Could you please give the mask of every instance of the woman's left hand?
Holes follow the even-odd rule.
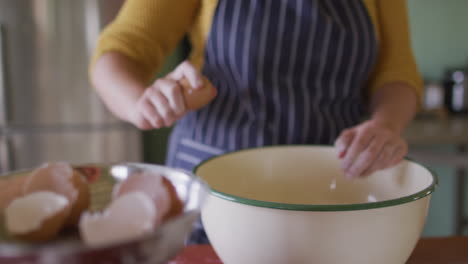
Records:
[[[401,136],[400,132],[387,124],[374,120],[370,120],[361,124],[343,131],[334,144],[340,156],[342,169],[345,173],[345,177],[349,179],[367,176],[378,170],[389,168],[399,163],[408,152],[408,146],[406,142]]]

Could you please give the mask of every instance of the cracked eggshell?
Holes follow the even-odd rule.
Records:
[[[68,164],[64,162],[57,162],[53,163],[47,163],[33,171],[24,183],[23,190],[23,194],[26,195],[40,191],[48,191],[63,195],[67,198],[71,206],[71,210],[69,217],[66,221],[66,226],[71,226],[77,224],[80,216],[89,206],[90,202],[90,193],[88,184],[82,175]]]
[[[23,196],[12,201],[5,210],[5,224],[7,232],[13,237],[22,240],[32,242],[43,242],[54,238],[59,233],[70,213],[70,205],[69,201],[65,196],[52,192],[44,191],[40,191]]]
[[[133,192],[118,197],[102,212],[97,212],[91,213],[87,212],[82,215],[79,225],[81,237],[85,243],[90,246],[98,246],[126,241],[140,237],[153,231],[156,227],[155,220],[157,213],[151,199],[144,192]]]
[[[6,207],[15,199],[21,196],[24,183],[27,179],[25,174],[25,176],[14,177],[9,179],[0,180],[0,217],[2,216]]]

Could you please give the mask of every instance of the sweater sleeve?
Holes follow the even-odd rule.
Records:
[[[409,84],[414,90],[420,99],[422,95],[423,81],[418,70],[412,51],[409,30],[406,0],[377,0],[377,25],[380,36],[379,54],[374,71],[369,81],[369,86],[371,94],[389,82],[399,81]]]
[[[150,82],[160,68],[165,59],[189,30],[192,24],[199,6],[199,0],[126,0],[118,15],[115,20],[104,29],[99,38],[97,46],[91,61],[91,69],[98,58],[107,52],[114,51],[122,54],[133,60],[140,65],[138,70],[144,77],[146,82]]]

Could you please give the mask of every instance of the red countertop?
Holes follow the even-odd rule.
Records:
[[[468,237],[448,237],[446,238],[425,238],[421,239],[414,251],[407,264],[468,264]],[[200,245],[196,246],[190,246],[184,249],[181,254],[168,264],[222,264],[211,246],[207,245]]]

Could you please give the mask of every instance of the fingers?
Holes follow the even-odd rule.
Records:
[[[187,106],[185,101],[183,89],[181,85],[181,81],[186,81],[190,84],[190,88],[198,89],[203,87],[203,77],[199,71],[191,64],[187,60],[178,66],[174,71],[167,75],[167,77],[156,80],[152,86],[147,88],[137,103],[135,113],[132,118],[132,123],[139,128],[144,130],[171,126],[187,112]]]
[[[144,130],[149,130],[153,128],[153,125],[145,118],[143,114],[143,110],[146,106],[143,105],[143,101],[139,100],[138,100],[136,105],[132,112],[130,113],[128,122],[129,121],[139,129]]]
[[[395,147],[391,144],[386,144],[381,151],[378,156],[374,161],[371,166],[366,169],[361,175],[364,176],[368,176],[380,169],[382,169],[386,168],[387,164],[389,164],[389,162],[395,150]]]
[[[151,128],[160,128],[164,126],[164,123],[156,108],[155,107],[147,97],[146,97],[141,100],[140,100],[138,104],[138,108],[140,123],[145,123],[150,124]]]
[[[172,109],[170,108],[169,103],[166,97],[158,90],[154,90],[149,96],[149,100],[156,110],[159,116],[163,123],[163,126],[168,127],[172,125],[175,122],[176,118],[174,113]]]
[[[345,170],[345,174],[347,178],[351,178],[355,177],[364,176],[368,169],[373,166],[380,155],[383,149],[383,147],[386,143],[387,138],[383,137],[374,136],[371,142],[365,148],[361,148],[358,155],[354,160],[350,166]],[[355,143],[362,146],[366,143],[361,144]],[[350,156],[350,161],[352,158]]]
[[[349,147],[355,135],[355,131],[350,129],[343,131],[336,141],[335,142],[335,148],[338,154],[339,158],[343,158],[346,154],[346,151]]]
[[[157,80],[151,87],[147,88],[137,104],[137,112],[135,120],[133,123],[140,129],[146,129],[168,127],[172,126],[175,122],[185,114],[186,108],[180,85],[174,80],[161,78]]]
[[[398,138],[388,142],[383,146],[381,151],[378,156],[373,162],[365,171],[361,173],[361,176],[368,176],[377,171],[380,170],[392,167],[396,165],[403,160],[404,156],[406,155],[408,150],[407,143],[403,140]]]
[[[186,111],[186,107],[183,95],[181,86],[176,82],[172,80],[166,79],[159,79],[156,83],[161,93],[165,98],[168,104],[169,109],[165,111],[171,112],[177,119],[181,117]]]
[[[382,168],[387,168],[392,167],[396,165],[402,161],[407,154],[408,152],[408,144],[403,140],[400,141],[398,146],[392,154],[390,160],[389,158],[389,163],[385,164],[386,165]]]
[[[357,130],[355,135],[349,147],[346,151],[346,155],[343,157],[342,164],[342,168],[345,173],[347,177],[353,177],[357,168],[353,166],[355,162],[358,158],[360,154],[364,152],[365,149],[367,149],[374,138],[374,134],[371,133],[371,131],[362,129],[363,130]],[[353,173],[349,170],[353,167]],[[372,148],[372,152],[375,152],[374,148]]]
[[[335,145],[341,159],[341,166],[346,178],[354,178],[362,176],[367,176],[378,170],[388,168],[393,166],[400,162],[407,153],[408,149],[406,141],[402,139],[400,134],[383,123],[370,120],[344,131],[337,140]]]
[[[182,63],[171,73],[167,77],[156,80],[152,86],[147,88],[137,103],[135,113],[132,118],[132,123],[142,130],[165,127],[171,126],[187,112],[187,104],[184,97],[184,92],[181,82],[188,82],[187,87],[197,89],[204,87],[204,79],[200,72],[191,64],[187,61]]]
[[[179,65],[172,73],[168,75],[168,77],[176,81],[180,81],[184,78],[186,78],[190,84],[194,89],[199,89],[203,87],[203,77],[199,70],[193,66],[190,62],[186,61],[185,61]]]

